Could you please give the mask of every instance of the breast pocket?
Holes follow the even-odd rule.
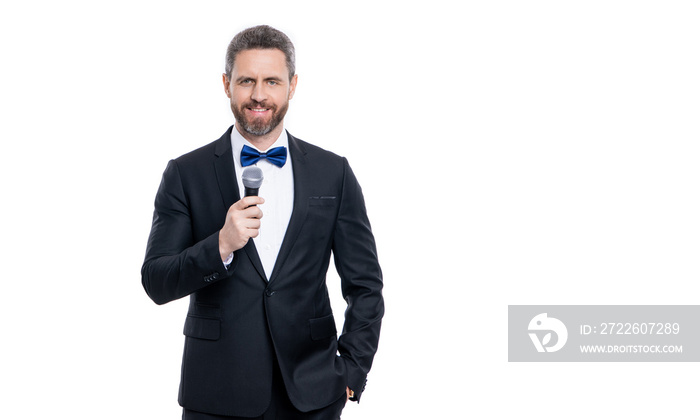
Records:
[[[333,228],[337,214],[337,207],[338,201],[335,196],[317,196],[308,198],[308,204],[306,220],[308,228],[306,231],[314,236],[314,240],[321,241],[327,240]]]
[[[311,196],[308,200],[309,207],[334,207],[337,201],[335,196]]]

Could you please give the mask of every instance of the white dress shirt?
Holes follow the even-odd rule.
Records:
[[[280,146],[286,147],[288,152],[287,160],[284,166],[280,168],[261,158],[255,165],[263,171],[263,182],[259,190],[259,196],[265,199],[265,203],[259,206],[263,214],[258,237],[253,239],[266,275],[269,280],[290,220],[293,208],[294,190],[292,164],[289,154],[287,131],[283,129],[282,133],[272,146],[268,150]],[[231,135],[232,151],[239,192],[243,195],[244,189],[242,178],[242,173],[245,168],[241,165],[240,159],[241,151],[244,145],[251,147],[261,152],[267,152],[267,150],[259,150],[241,135],[234,126]],[[231,258],[224,263],[231,263]]]

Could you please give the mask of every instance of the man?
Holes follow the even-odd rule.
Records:
[[[376,351],[383,313],[382,278],[362,193],[346,159],[299,140],[284,130],[283,120],[297,83],[294,67],[294,47],[285,34],[265,25],[239,32],[229,45],[223,82],[236,122],[220,139],[169,162],[156,197],[153,221],[142,271],[142,282],[147,293],[158,305],[189,295],[190,303],[184,329],[186,335],[179,399],[184,419],[338,419],[347,399],[359,401]],[[338,338],[324,279],[333,253],[347,307],[342,335]],[[251,164],[259,167],[265,175],[259,196],[242,197],[242,170]]]

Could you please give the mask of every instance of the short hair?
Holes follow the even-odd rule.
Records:
[[[282,32],[276,29],[266,25],[261,25],[242,30],[231,41],[227,49],[225,67],[225,75],[230,79],[236,56],[242,51],[256,49],[280,49],[285,55],[288,70],[290,81],[295,73],[295,51],[294,46],[290,39]]]

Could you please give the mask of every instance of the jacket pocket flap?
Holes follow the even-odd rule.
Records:
[[[335,336],[337,332],[335,322],[332,314],[327,316],[319,318],[311,319],[309,320],[311,335],[312,340],[320,340],[331,337]]]
[[[195,316],[188,315],[184,327],[184,335],[190,337],[211,340],[218,340],[220,336],[220,320],[216,319],[195,317]]]

